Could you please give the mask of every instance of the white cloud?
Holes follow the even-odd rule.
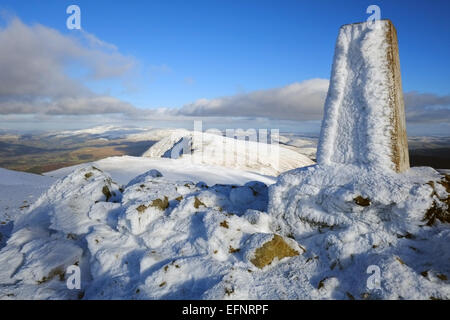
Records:
[[[298,121],[311,120],[320,120],[323,116],[323,110],[329,83],[327,79],[312,79],[298,83],[294,83],[281,88],[262,90],[213,99],[200,99],[184,106],[177,113],[186,116],[201,116],[205,117],[218,116],[261,118],[280,120],[294,120]],[[413,91],[404,94],[407,122],[433,123],[438,122],[443,123],[450,122],[450,95],[443,96],[427,93],[420,93]]]
[[[255,91],[231,96],[212,99],[200,99],[184,106],[179,110],[179,114],[194,116],[220,116],[243,117],[257,117],[286,120],[314,120],[322,118],[323,106],[328,88],[329,81],[325,79],[312,79],[298,83],[294,83],[281,88]]]
[[[87,77],[96,80],[124,76],[135,64],[134,59],[120,54],[115,46],[105,43],[94,36],[83,31],[77,37],[64,35],[56,30],[38,24],[29,26],[17,18],[12,18],[4,28],[0,28],[0,114],[19,113],[56,113],[60,114],[93,113],[108,113],[129,110],[131,106],[114,98],[106,96],[98,96],[80,82],[70,77],[67,73],[67,67],[74,63],[83,67],[87,72]]]

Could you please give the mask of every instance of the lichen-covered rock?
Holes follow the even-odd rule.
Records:
[[[265,234],[257,233],[252,235],[246,244],[246,249],[245,258],[249,261],[256,267],[261,269],[271,264],[275,260],[280,260],[284,258],[298,256],[302,251],[294,240],[284,238],[276,234]]]

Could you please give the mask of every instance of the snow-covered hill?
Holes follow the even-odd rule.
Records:
[[[51,132],[46,133],[42,136],[47,137],[58,137],[58,138],[79,136],[84,137],[100,137],[106,139],[113,139],[126,138],[130,135],[138,134],[142,132],[146,132],[150,130],[146,128],[107,125],[100,126],[96,126],[91,128],[75,130],[71,130]]]
[[[242,139],[235,139],[215,134],[207,133],[196,133],[185,130],[172,131],[165,137],[151,147],[148,151],[143,154],[143,157],[158,158],[162,157],[176,159],[181,158],[189,162],[199,164],[216,165],[248,171],[255,172],[266,175],[276,176],[283,172],[296,168],[315,164],[312,160],[303,154],[279,144],[274,144],[251,141],[246,141]]]

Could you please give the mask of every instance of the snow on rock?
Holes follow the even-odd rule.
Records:
[[[334,163],[341,164],[352,164],[360,166],[374,166],[400,172],[407,170],[409,166],[404,107],[396,32],[390,20],[377,21],[378,27],[372,27],[368,22],[345,25],[341,27],[336,45],[329,90],[327,95],[320,139],[317,152],[318,163],[326,165]]]
[[[291,257],[299,255],[300,249],[299,251],[300,246],[295,241],[276,235],[264,233],[257,233],[252,235],[248,241],[247,250],[245,255],[245,259],[257,267],[261,269],[270,264],[276,259],[280,260],[287,257]]]
[[[143,154],[143,157],[181,159],[197,164],[219,165],[224,167],[235,168],[243,170],[255,172],[266,175],[276,176],[282,172],[296,168],[314,164],[312,160],[306,156],[291,149],[275,143],[271,144],[253,141],[246,141],[241,137],[236,139],[215,134],[203,132],[193,132],[185,130],[180,130],[173,132],[155,144]]]
[[[133,179],[128,183],[128,186],[140,183],[144,183],[148,181],[152,181],[154,178],[158,178],[163,176],[161,172],[155,169],[150,169],[152,170],[147,171]]]
[[[114,201],[120,201],[121,193],[118,187],[107,174],[92,166],[88,166],[77,170],[63,179],[56,181],[27,211],[15,220],[11,236],[8,240],[6,245],[0,252],[0,264],[7,267],[0,269],[0,296],[5,291],[12,291],[9,296],[19,298],[77,298],[77,293],[68,291],[64,281],[67,267],[75,264],[86,270],[87,252],[84,237],[92,227],[102,222],[90,218],[89,210],[99,202]],[[4,283],[10,285],[3,288]],[[27,285],[26,288],[17,284]],[[38,286],[32,291],[32,286]]]
[[[192,164],[189,159],[115,157],[95,162],[95,166],[87,165],[66,168],[50,173],[60,178],[25,212],[15,219],[11,235],[0,252],[0,299],[326,299],[450,299],[450,252],[447,247],[450,240],[450,177],[427,167],[412,168],[401,173],[392,157],[392,138],[386,99],[395,97],[386,93],[386,74],[399,74],[388,70],[384,54],[391,43],[386,40],[387,28],[393,37],[391,23],[381,22],[382,29],[369,30],[365,24],[344,26],[340,33],[319,151],[319,166],[305,161],[291,150],[279,152],[280,158],[286,157],[285,167],[307,165],[281,174],[274,185],[269,177],[247,173],[243,168],[275,173],[271,156],[253,166],[241,166],[239,170],[210,165],[224,155],[223,149],[213,150],[226,139],[216,135],[205,135],[204,144],[209,165]],[[174,138],[170,137],[149,152],[153,157],[179,153],[185,133]],[[67,266],[79,265],[82,276],[81,290],[68,290],[65,283]],[[195,148],[196,144],[187,139],[187,145]],[[231,151],[235,157],[244,153]],[[362,85],[365,80],[374,85]]]
[[[341,27],[337,42],[330,86],[325,106],[325,112],[318,149],[318,164],[293,170],[280,175],[276,184],[269,186],[268,213],[272,219],[271,230],[282,236],[294,238],[305,250],[303,255],[267,272],[267,278],[255,280],[267,290],[249,289],[244,294],[261,298],[281,297],[287,298],[338,299],[450,299],[450,251],[445,247],[450,239],[450,186],[450,177],[426,167],[409,168],[396,34],[390,21],[379,21],[379,28],[370,28],[366,22]],[[239,274],[228,280],[227,285],[242,288],[249,280],[247,275]],[[375,271],[376,282],[368,276]],[[295,279],[297,284],[289,286],[290,279]],[[211,292],[210,297],[217,297]]]
[[[94,166],[88,166],[76,170],[72,173],[63,179],[59,180],[51,186],[47,192],[42,196],[30,207],[28,215],[23,215],[15,220],[14,230],[30,226],[41,221],[48,221],[51,229],[62,231],[67,233],[80,234],[86,233],[92,224],[88,215],[89,210],[96,202],[103,201],[120,201],[121,197],[121,193],[117,184],[113,182],[110,176]]]
[[[269,204],[268,211],[275,222],[274,232],[293,237],[306,248],[313,270],[306,271],[312,276],[311,281],[319,286],[320,281],[333,278],[340,284],[333,289],[332,298],[345,299],[351,296],[355,298],[412,299],[450,298],[450,286],[447,278],[450,273],[450,254],[445,245],[450,239],[450,223],[448,176],[445,178],[432,168],[422,167],[413,168],[401,174],[390,171],[362,168],[356,166],[335,164],[331,166],[318,165],[294,170],[281,175],[277,183],[269,188]],[[376,290],[370,290],[366,285],[367,278],[364,274],[371,264],[381,269],[381,287]],[[441,206],[440,217],[431,221],[430,209]]]
[[[0,298],[67,299],[105,299],[120,298],[143,299],[184,298],[195,299],[208,298],[213,287],[218,286],[237,270],[250,274],[261,272],[244,255],[255,248],[255,241],[248,241],[256,234],[271,240],[274,236],[271,229],[272,219],[267,213],[268,187],[259,181],[248,182],[244,185],[211,185],[186,181],[172,181],[154,169],[138,176],[122,187],[116,184],[107,173],[89,165],[77,169],[57,181],[23,216],[16,220],[12,234],[6,245],[0,252]],[[68,290],[65,283],[67,267],[74,264],[80,267],[82,275],[82,290]],[[280,254],[264,270],[268,270],[291,259],[289,255],[284,258]],[[220,292],[215,292],[215,297],[228,298],[236,294],[224,287]],[[291,243],[293,250],[299,250]]]

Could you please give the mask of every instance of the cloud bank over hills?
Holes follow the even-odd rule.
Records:
[[[316,120],[321,119],[323,105],[326,95],[328,89],[329,81],[325,79],[312,79],[297,83],[293,83],[283,87],[265,90],[260,90],[247,93],[213,99],[200,99],[184,106],[179,110],[179,114],[195,116],[228,116],[237,117],[241,116],[250,117],[264,117],[273,119],[288,120]]]

